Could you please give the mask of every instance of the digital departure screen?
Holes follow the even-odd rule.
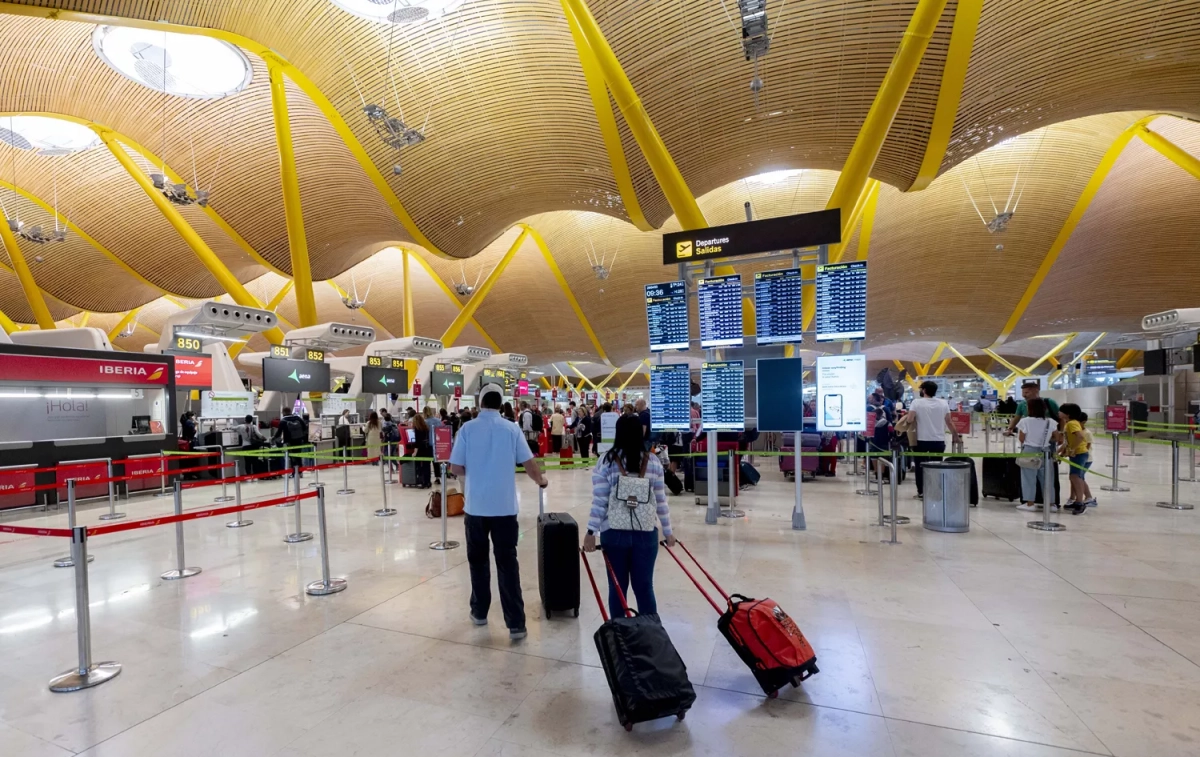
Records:
[[[867,264],[864,260],[846,263],[818,265],[816,276],[816,342],[864,340],[866,332],[867,277]]]
[[[688,311],[686,284],[683,280],[663,283],[644,285],[650,349],[653,353],[673,349],[688,350],[689,336]]]
[[[688,364],[663,364],[650,366],[650,394],[651,432],[674,431],[687,432],[690,428],[690,369]]]
[[[790,269],[758,272],[754,273],[755,295],[756,340],[758,344],[802,342],[802,278],[801,269]]]
[[[330,365],[323,362],[275,358],[264,358],[262,362],[263,366],[263,388],[268,391],[297,392],[330,392]]]
[[[701,425],[703,431],[743,431],[745,426],[744,373],[743,361],[703,362],[701,373]]]
[[[697,279],[697,287],[699,307],[700,345],[702,349],[737,346],[743,346],[743,325],[741,283],[740,274]]]

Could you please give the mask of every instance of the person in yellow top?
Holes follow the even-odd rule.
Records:
[[[1060,420],[1063,424],[1063,442],[1059,450],[1060,456],[1066,456],[1071,463],[1069,477],[1071,494],[1065,508],[1074,515],[1079,515],[1086,511],[1090,494],[1085,478],[1087,470],[1090,465],[1090,454],[1091,446],[1088,440],[1088,436],[1083,426],[1086,416],[1076,403],[1065,403],[1059,407]]]

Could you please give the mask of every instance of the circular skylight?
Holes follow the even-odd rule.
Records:
[[[335,5],[357,16],[374,21],[401,24],[414,23],[436,18],[452,12],[462,5],[466,0],[331,0]]]
[[[170,33],[124,27],[98,26],[93,33],[93,46],[98,56],[111,67],[129,79],[158,91],[181,97],[204,99],[215,99],[238,93],[251,82],[252,70],[249,61],[238,48],[225,42],[205,36]]]
[[[97,135],[90,129],[75,122],[42,116],[5,116],[0,119],[0,142],[22,150],[34,151],[42,155],[65,155],[90,149],[100,144]]]

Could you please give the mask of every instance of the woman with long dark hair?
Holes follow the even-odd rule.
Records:
[[[674,545],[661,463],[656,456],[644,450],[642,424],[636,415],[618,418],[613,446],[601,458],[592,474],[593,498],[584,549],[589,552],[596,550],[596,534],[600,535],[601,545],[611,564],[621,591],[627,596],[630,583],[636,596],[638,613],[645,615],[657,614],[657,608],[653,588],[653,574],[658,548],[658,526],[669,545]],[[625,614],[610,574],[609,605],[614,618]]]

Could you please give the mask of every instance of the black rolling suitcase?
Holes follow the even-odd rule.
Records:
[[[673,471],[664,468],[664,482],[672,495],[678,495],[682,493],[684,489],[684,484]]]
[[[626,731],[631,731],[634,724],[671,716],[682,720],[697,696],[687,676],[686,667],[657,616],[637,614],[628,608],[624,596],[619,596],[626,616],[609,620],[605,606],[584,552],[579,550],[604,620],[593,636],[613,699],[618,718]],[[613,576],[606,556],[605,565]]]
[[[982,462],[982,470],[981,493],[983,497],[992,497],[1013,502],[1021,499],[1020,467],[1016,463],[1015,458],[984,458]],[[1008,453],[1007,439],[1012,437],[1005,437],[1002,448],[1003,452]]]
[[[571,612],[574,617],[579,615],[580,597],[578,564],[574,559],[580,545],[578,523],[567,513],[544,513],[544,490],[539,489],[539,513],[537,521],[537,544],[539,587],[541,600],[547,620],[555,613]]]
[[[418,487],[417,462],[401,462],[399,466],[400,474],[400,482],[403,487]]]

